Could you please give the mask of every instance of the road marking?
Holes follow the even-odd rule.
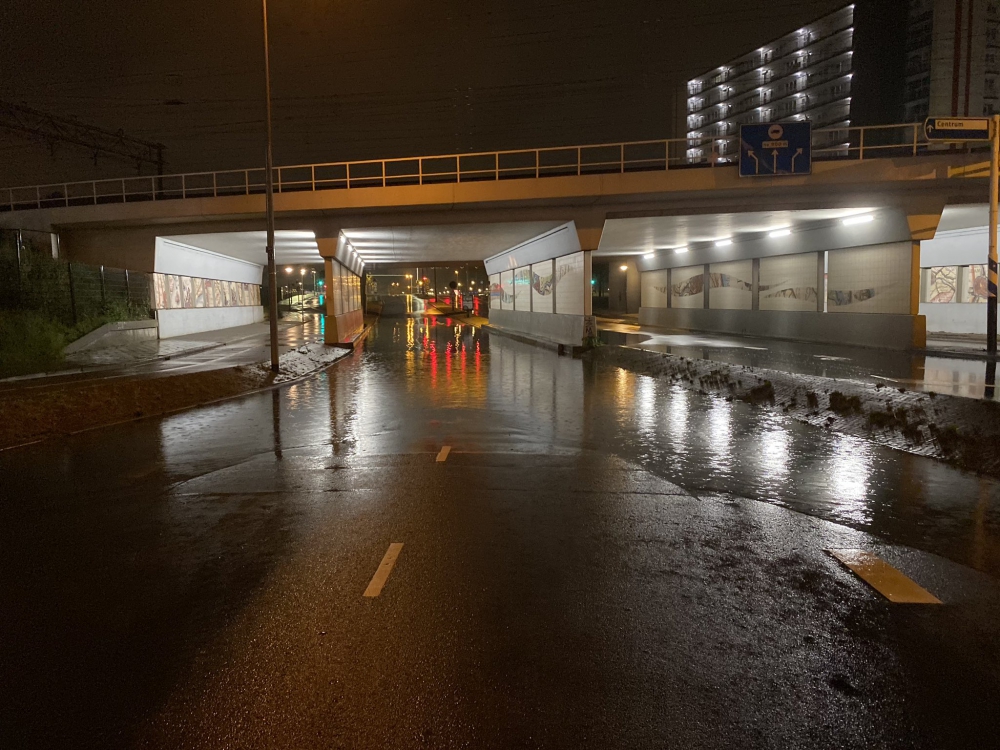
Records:
[[[437,456],[436,461],[439,462],[445,462],[451,450],[451,446],[447,446],[443,446]]]
[[[403,543],[391,543],[372,579],[364,593],[363,597],[378,597],[388,578],[393,568],[403,546]]]
[[[828,549],[826,551],[886,598],[895,603],[941,604],[941,601],[901,572],[870,552],[857,549]]]

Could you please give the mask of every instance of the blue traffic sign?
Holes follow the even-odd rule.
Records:
[[[788,122],[747,125],[742,125],[740,131],[741,148],[740,159],[740,176],[806,175],[811,173],[811,124],[807,122]]]
[[[926,119],[924,128],[927,141],[990,141],[990,118],[950,118],[936,117]]]

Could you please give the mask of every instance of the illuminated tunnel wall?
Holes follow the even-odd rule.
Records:
[[[591,253],[582,251],[575,224],[571,222],[485,260],[490,280],[490,325],[566,346],[580,347],[589,335],[593,335],[592,294],[590,287]]]

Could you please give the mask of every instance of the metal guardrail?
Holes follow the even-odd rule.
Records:
[[[286,166],[274,168],[274,190],[279,193],[502,180],[715,167],[736,164],[739,137],[731,136],[695,139],[688,138],[377,160]],[[155,176],[147,176],[0,189],[0,212],[71,206],[260,194],[265,192],[265,168]],[[921,123],[896,125],[816,129],[813,133],[813,160],[861,160],[884,157],[916,156],[937,151],[955,152],[956,146],[927,143]],[[708,154],[693,157],[699,149]],[[973,149],[961,146],[961,152]]]

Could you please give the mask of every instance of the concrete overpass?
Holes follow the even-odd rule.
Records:
[[[856,213],[876,212],[885,219],[863,239],[871,245],[898,242],[918,243],[934,237],[946,207],[984,204],[989,192],[986,177],[957,178],[986,158],[980,153],[943,149],[922,142],[918,125],[845,131],[842,145],[817,149],[812,175],[775,178],[740,178],[735,165],[718,161],[693,165],[677,155],[687,141],[661,141],[278,168],[275,207],[279,233],[316,239],[313,247],[278,245],[278,263],[338,258],[358,273],[362,264],[480,261],[501,254],[569,223],[575,230],[581,250],[596,257],[628,257],[637,273],[651,272],[677,264],[644,257],[669,249],[736,236],[755,242],[756,235],[777,227],[810,232]],[[58,233],[61,251],[76,260],[156,272],[156,238],[186,238],[191,245],[262,264],[263,170],[236,171],[9,189],[0,193],[0,226]],[[919,268],[919,245],[913,245],[913,269]],[[837,141],[827,133],[816,131],[823,144]]]

